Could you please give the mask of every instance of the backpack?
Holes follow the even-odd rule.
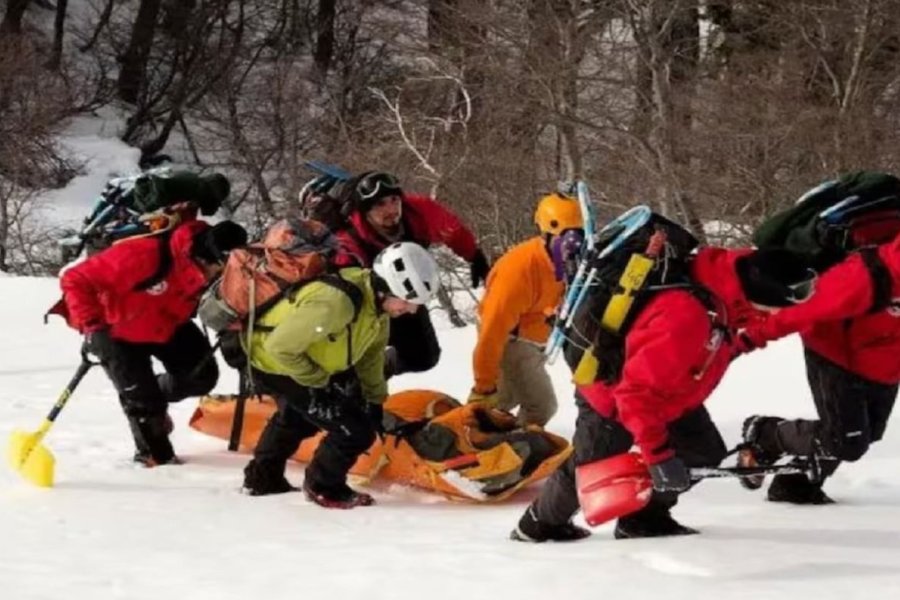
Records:
[[[711,294],[689,278],[689,257],[700,243],[688,230],[654,212],[647,221],[610,254],[601,259],[596,256],[620,232],[616,230],[609,231],[596,243],[595,250],[586,258],[593,263],[587,266],[596,269],[596,275],[583,302],[575,309],[570,330],[563,347],[564,358],[573,372],[573,381],[580,386],[599,380],[611,385],[620,379],[624,360],[625,337],[632,323],[643,307],[657,292],[675,288],[683,288],[691,292],[713,313],[717,311]]]
[[[214,214],[220,207],[230,191],[228,180],[222,174],[198,175],[189,171],[171,172],[166,166],[145,172],[135,176],[110,179],[90,214],[84,219],[82,230],[60,241],[63,262],[67,262],[77,257],[85,248],[89,256],[100,251],[121,240],[142,236],[151,236],[172,229],[182,222],[196,218],[197,211],[206,216]]]
[[[299,201],[299,213],[302,218],[321,222],[332,231],[337,231],[347,227],[350,215],[353,209],[353,193],[358,177],[352,177],[350,173],[338,167],[317,161],[306,161],[306,166],[320,174],[308,182],[300,192]]]
[[[875,294],[871,312],[876,312],[890,304],[892,283],[889,272],[878,256],[875,246],[888,242],[900,233],[900,179],[886,173],[870,171],[859,171],[819,185],[802,195],[795,205],[768,218],[757,227],[752,238],[758,248],[785,248],[804,256],[817,271],[821,272],[844,260],[851,253],[860,252],[872,278]]]
[[[353,303],[355,320],[358,316],[362,303],[362,291],[354,284],[342,278],[333,268],[331,262],[337,248],[337,242],[329,230],[321,223],[304,219],[290,218],[278,222],[268,229],[262,241],[230,252],[222,274],[202,296],[198,309],[198,316],[207,327],[219,333],[227,331],[241,331],[252,327],[257,319],[278,302],[311,281],[318,280],[339,289],[348,295]]]

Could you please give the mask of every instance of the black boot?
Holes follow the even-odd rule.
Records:
[[[307,498],[318,505],[326,508],[349,509],[359,506],[369,506],[375,503],[374,499],[371,495],[361,492],[357,492],[345,484],[329,487],[318,486],[307,476],[304,481],[303,490]]]
[[[615,539],[623,539],[657,537],[677,536],[699,534],[698,530],[683,525],[674,520],[668,512],[652,511],[654,512],[638,511],[639,512],[618,519],[614,533]]]
[[[743,446],[738,454],[737,467],[744,468],[773,465],[781,456],[780,445],[777,439],[777,426],[783,420],[777,417],[754,415],[745,419],[742,429]],[[763,486],[765,475],[753,475],[746,477],[742,477],[738,480],[744,488],[751,490],[756,490]]]
[[[824,505],[836,503],[822,489],[822,485],[811,482],[804,474],[790,474],[788,475],[779,475],[774,478],[769,488],[767,496],[768,500],[774,502],[783,502],[801,505]]]
[[[518,525],[510,534],[510,539],[515,541],[535,543],[540,543],[548,541],[563,542],[582,540],[592,534],[589,530],[575,525],[570,521],[561,525],[550,525],[537,520],[533,507],[529,507],[520,520]]]
[[[133,460],[149,467],[166,464],[180,464],[181,462],[175,455],[174,450],[169,439],[169,434],[172,430],[172,422],[167,413],[150,415],[134,416],[127,417],[135,443],[136,449]]]
[[[245,494],[253,496],[262,496],[292,492],[298,489],[288,482],[284,475],[286,464],[278,464],[252,459],[244,469],[244,481],[242,490]]]

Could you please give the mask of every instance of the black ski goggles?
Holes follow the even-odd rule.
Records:
[[[813,269],[808,269],[806,279],[797,283],[786,285],[788,292],[785,296],[788,301],[794,304],[800,304],[805,302],[810,299],[815,292],[816,282],[818,278],[818,274]]]
[[[386,173],[372,173],[361,178],[356,187],[359,197],[363,200],[370,200],[382,197],[396,194],[400,194],[401,190],[398,179],[391,175]]]

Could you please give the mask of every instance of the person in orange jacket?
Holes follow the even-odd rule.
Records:
[[[519,406],[518,419],[522,424],[544,426],[557,411],[557,402],[551,381],[544,367],[544,345],[549,337],[553,316],[563,297],[567,275],[576,265],[584,237],[582,216],[577,200],[554,193],[541,198],[534,219],[541,234],[513,247],[496,262],[488,276],[484,295],[479,307],[480,321],[479,337],[473,354],[473,366],[475,383],[468,402],[480,402],[509,411]]]

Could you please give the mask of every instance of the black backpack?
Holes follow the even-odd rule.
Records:
[[[630,326],[643,307],[659,291],[676,288],[684,288],[695,294],[702,303],[714,312],[713,299],[710,293],[691,280],[689,274],[689,257],[699,244],[698,240],[686,229],[654,212],[648,221],[619,247],[603,259],[589,258],[598,271],[583,302],[575,310],[571,327],[563,347],[565,360],[574,373],[575,382],[582,385],[599,380],[611,385],[620,379],[624,358],[624,341]],[[620,232],[612,231],[598,242],[594,256]]]
[[[314,220],[322,223],[333,232],[348,228],[349,218],[354,206],[353,201],[353,193],[361,175],[352,176],[342,168],[317,161],[308,161],[304,163],[319,175],[306,184],[300,194],[299,211],[301,218]]]
[[[889,273],[877,254],[876,245],[889,242],[900,233],[900,179],[887,173],[868,171],[858,171],[819,185],[806,192],[793,206],[771,216],[759,225],[753,235],[753,243],[760,248],[785,248],[805,257],[817,271],[822,272],[845,259],[853,252],[860,252],[873,280],[875,295],[871,311],[875,312],[890,304],[892,283]]]

